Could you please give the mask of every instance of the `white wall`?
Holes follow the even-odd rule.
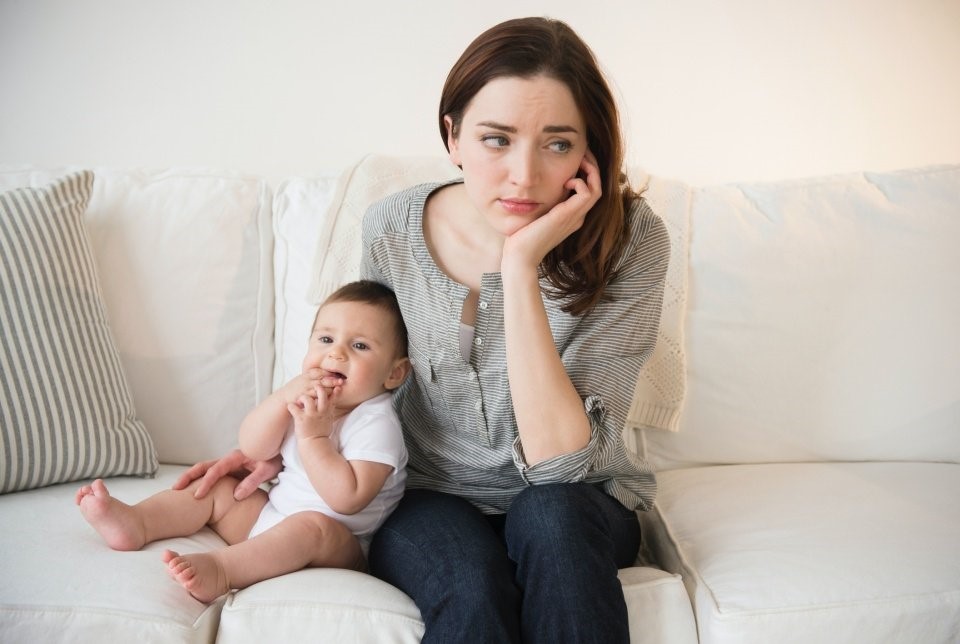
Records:
[[[208,165],[265,174],[273,178],[335,170],[369,152],[397,154],[442,154],[435,122],[436,102],[447,71],[467,43],[483,29],[508,17],[545,13],[568,21],[593,47],[621,94],[632,161],[654,173],[700,183],[763,179],[960,161],[960,0],[554,0],[422,1],[213,0],[0,0],[0,163],[78,164],[124,166]]]

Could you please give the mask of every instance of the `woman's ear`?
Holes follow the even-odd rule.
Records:
[[[406,378],[410,371],[411,367],[411,363],[407,357],[396,359],[384,384],[385,389],[392,390],[400,386]]]
[[[455,133],[453,120],[450,115],[445,115],[444,118],[447,134],[447,141],[448,155],[451,161],[454,165],[461,166],[458,143],[458,133]]]

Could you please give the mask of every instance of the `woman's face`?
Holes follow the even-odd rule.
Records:
[[[543,75],[530,78],[502,77],[490,81],[474,96],[464,112],[458,135],[452,136],[452,121],[446,117],[450,158],[456,164],[462,166],[467,194],[473,205],[496,231],[506,237],[544,214],[568,196],[569,192],[563,185],[576,175],[587,148],[586,125],[569,89],[564,83]]]

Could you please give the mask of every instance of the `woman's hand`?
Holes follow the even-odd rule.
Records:
[[[248,458],[239,450],[234,450],[219,459],[200,462],[192,466],[174,482],[172,489],[177,490],[184,489],[199,478],[199,483],[194,494],[195,498],[203,498],[212,488],[215,483],[225,476],[232,475],[240,480],[234,491],[234,496],[238,501],[247,498],[263,483],[276,477],[282,468],[282,463],[279,456],[267,461],[256,461]]]
[[[504,243],[502,265],[522,266],[535,268],[539,266],[545,255],[582,226],[586,215],[603,194],[600,172],[596,159],[588,149],[579,165],[580,173],[567,181],[564,187],[571,192],[567,199],[559,203],[542,216],[513,233]]]

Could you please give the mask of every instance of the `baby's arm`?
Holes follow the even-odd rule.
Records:
[[[240,427],[239,434],[239,447],[246,457],[257,461],[269,460],[278,454],[291,419],[289,408],[291,404],[295,405],[304,397],[309,398],[315,396],[320,382],[321,373],[319,369],[312,369],[296,377],[274,392],[248,413]]]
[[[336,441],[330,438],[333,420],[333,400],[339,393],[339,388],[335,388],[328,397],[323,389],[318,390],[316,398],[303,401],[303,406],[291,405],[289,411],[293,417],[299,453],[305,470],[313,487],[330,508],[341,514],[349,515],[357,513],[369,504],[381,489],[394,468],[388,464],[362,460],[346,460],[337,449]]]

